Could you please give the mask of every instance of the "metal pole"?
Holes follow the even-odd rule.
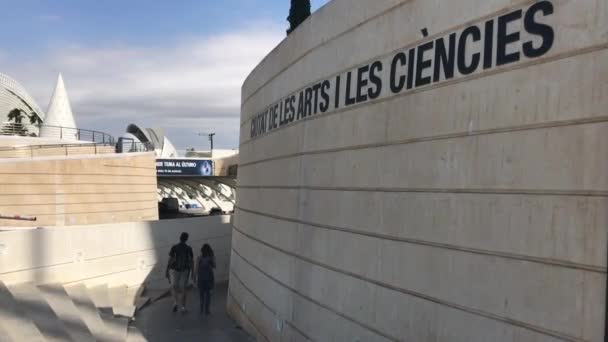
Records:
[[[211,156],[213,153],[214,145],[213,141],[215,133],[211,133],[212,134],[209,134],[210,146],[211,152]]]

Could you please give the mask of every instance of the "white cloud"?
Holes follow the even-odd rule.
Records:
[[[61,44],[50,48],[44,54],[22,61],[15,60],[9,55],[0,60],[0,71],[11,75],[23,84],[39,102],[43,109],[47,105],[57,73],[62,71],[78,125],[83,128],[105,129],[116,135],[122,133],[127,124],[134,122],[145,126],[166,128],[169,136],[179,147],[202,146],[201,138],[194,135],[199,130],[216,131],[218,147],[236,147],[238,143],[240,100],[240,88],[245,77],[255,66],[283,37],[282,30],[245,29],[207,37],[186,39],[161,46],[138,46],[130,45],[90,46]]]

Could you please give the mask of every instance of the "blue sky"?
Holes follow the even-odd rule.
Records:
[[[63,73],[77,123],[82,128],[102,129],[119,136],[130,122],[152,127],[164,127],[169,137],[180,148],[206,146],[196,135],[196,131],[215,131],[218,148],[235,148],[238,144],[238,123],[240,96],[240,85],[250,70],[285,36],[290,0],[228,0],[218,1],[196,0],[157,1],[131,0],[24,0],[14,1],[2,0],[5,15],[0,23],[0,39],[4,48],[0,51],[0,71],[16,79],[28,89],[43,109],[47,107],[58,72]],[[328,0],[312,0],[314,11]]]

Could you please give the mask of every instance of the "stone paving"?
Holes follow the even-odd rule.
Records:
[[[171,313],[173,302],[171,295],[162,299],[145,308],[137,314],[134,324],[148,341],[153,342],[159,341],[186,342],[196,341],[215,342],[249,342],[254,341],[248,334],[239,328],[236,324],[226,313],[227,284],[216,286],[212,299],[211,316],[204,316],[199,313],[199,302],[198,289],[194,288],[189,290],[188,295],[187,313]]]

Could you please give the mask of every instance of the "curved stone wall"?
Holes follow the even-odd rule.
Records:
[[[334,0],[317,12],[258,65],[243,85],[238,207],[233,232],[229,312],[260,341],[602,341],[604,334],[608,208],[608,3],[604,0],[467,0],[463,1],[419,0]]]

